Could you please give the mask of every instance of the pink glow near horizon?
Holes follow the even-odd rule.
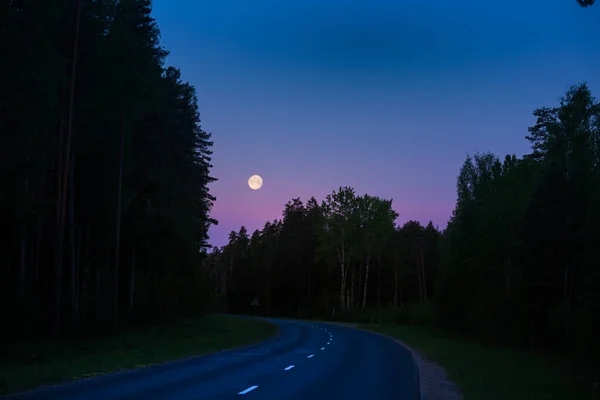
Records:
[[[281,218],[285,204],[293,198],[298,197],[305,203],[311,196],[285,195],[280,192],[270,196],[266,195],[266,190],[261,194],[262,189],[255,192],[257,196],[246,196],[242,198],[227,197],[216,200],[211,216],[219,221],[219,225],[210,227],[210,244],[223,247],[228,241],[228,236],[231,231],[239,231],[241,226],[245,226],[250,235],[256,229],[261,230],[266,222]],[[430,221],[440,229],[444,229],[455,205],[451,204],[434,204],[398,202],[394,202],[393,207],[400,215],[396,222],[401,225],[410,220],[416,220],[425,225]],[[320,196],[314,196],[320,204],[328,191]],[[311,192],[308,190],[294,190],[298,192]]]

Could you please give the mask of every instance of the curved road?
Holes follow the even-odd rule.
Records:
[[[122,372],[3,397],[9,399],[144,400],[148,399],[191,400],[209,399],[214,400],[236,399],[241,400],[306,400],[310,399],[339,400],[419,400],[418,372],[412,357],[407,350],[390,339],[380,335],[332,324],[312,322],[265,319],[280,326],[281,330],[279,335],[267,341],[251,346],[163,364],[128,372]]]

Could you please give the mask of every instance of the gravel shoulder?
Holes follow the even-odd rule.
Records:
[[[415,359],[419,372],[421,396],[421,400],[463,400],[464,398],[458,387],[448,378],[447,371],[440,366],[427,360],[416,351],[398,339],[393,339],[398,343],[410,351]]]

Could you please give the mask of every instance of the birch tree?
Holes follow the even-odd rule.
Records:
[[[347,307],[347,283],[348,271],[351,265],[351,242],[356,239],[356,227],[355,220],[358,210],[358,202],[354,189],[347,187],[341,187],[336,191],[327,195],[321,206],[324,216],[325,223],[324,230],[324,236],[325,240],[331,247],[334,253],[338,263],[340,275],[339,280],[339,292],[340,310],[345,311]]]

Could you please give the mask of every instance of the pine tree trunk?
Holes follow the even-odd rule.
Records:
[[[346,268],[345,251],[345,247],[343,243],[340,245],[336,246],[336,250],[338,254],[338,258],[340,265],[340,271],[341,275],[340,280],[340,311],[345,311],[345,307],[346,303],[345,299],[346,291]]]
[[[80,315],[81,311],[81,294],[83,283],[85,276],[82,272],[81,266],[82,252],[82,235],[81,230],[77,230],[76,245],[75,262],[76,266],[76,288],[75,299],[77,310],[77,314]]]
[[[73,120],[76,75],[81,17],[81,0],[77,0],[76,28],[74,41],[70,88],[67,127],[66,136],[63,149],[63,134],[61,128],[61,150],[59,153],[59,167],[58,174],[59,184],[57,188],[58,226],[56,257],[56,290],[54,304],[55,309],[53,325],[53,335],[58,336],[60,329],[60,308],[63,255],[65,220],[67,197],[67,188],[70,162]]]
[[[114,289],[113,308],[113,325],[117,324],[119,309],[119,272],[120,250],[121,211],[122,201],[122,179],[123,175],[124,153],[125,129],[125,114],[122,110],[121,119],[121,126],[119,150],[119,163],[117,187],[116,227],[115,238],[114,270],[114,280],[113,285]]]
[[[354,269],[349,269],[352,267],[349,267],[348,271],[348,275],[350,275],[350,287],[347,291],[346,302],[346,309],[351,311],[352,307],[352,297],[354,292],[353,283],[353,273]]]
[[[369,275],[370,269],[371,249],[369,249],[369,251],[365,265],[365,277],[363,291],[363,295],[362,308],[365,308],[366,306],[367,292]]]
[[[136,255],[135,248],[134,248],[132,256],[131,268],[130,275],[129,296],[129,305],[128,303],[129,312],[131,313],[133,312],[134,302],[135,279],[135,273]]]
[[[61,115],[61,125],[59,129],[59,152],[57,161],[56,204],[56,229],[54,262],[55,272],[53,308],[53,312],[52,331],[54,336],[58,336],[60,329],[60,307],[62,275],[63,251],[63,239],[62,241],[63,230],[61,225],[62,191],[62,180],[64,155],[64,116]]]
[[[36,231],[32,245],[32,251],[31,266],[33,270],[31,280],[31,292],[33,306],[37,308],[38,307],[39,293],[39,279],[40,263],[42,259],[41,253],[42,251],[42,242],[44,238],[44,226],[41,218],[38,218],[37,222]],[[47,180],[49,175],[48,172],[49,168],[44,168],[42,174],[40,191],[39,192],[37,201],[38,205],[44,204],[46,200],[46,196]],[[42,157],[44,166],[47,166],[48,150],[49,146],[44,146]]]
[[[71,294],[70,298],[71,302],[71,306],[72,318],[75,319],[78,313],[78,275],[76,257],[75,234],[74,209],[74,157],[72,157],[69,173],[68,196],[68,222],[69,228],[70,266]]]

